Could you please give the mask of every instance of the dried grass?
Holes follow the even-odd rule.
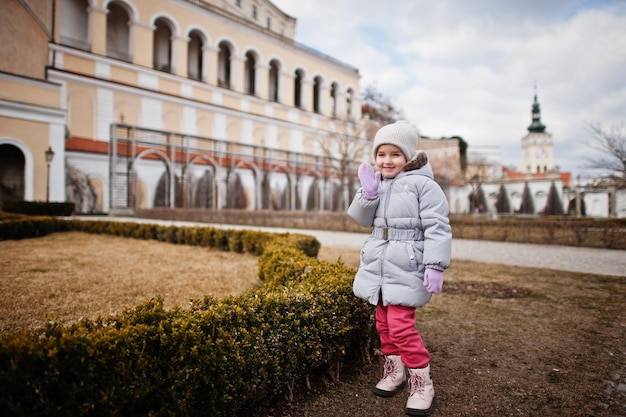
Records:
[[[0,268],[2,275],[0,282],[0,332],[41,327],[52,314],[61,322],[68,323],[85,318],[95,318],[121,312],[124,308],[135,306],[150,298],[162,297],[166,307],[178,306],[185,307],[191,299],[198,299],[208,295],[218,297],[238,294],[261,284],[257,276],[258,257],[204,248],[102,235],[69,232],[54,234],[39,238],[14,241],[0,241]]]
[[[444,292],[417,312],[418,326],[432,355],[433,373],[438,397],[437,416],[560,416],[603,417],[626,416],[626,392],[621,388],[626,382],[626,278],[460,261],[454,261],[445,276]],[[163,296],[166,306],[185,306],[189,300],[209,294],[218,297],[240,293],[259,285],[256,257],[195,247],[80,233],[61,233],[35,239],[0,242],[0,332],[41,326],[51,312],[64,322],[115,313],[153,297]],[[345,369],[339,385],[332,381],[297,396],[295,401],[273,410],[267,415],[322,417],[345,415],[380,417],[403,415],[406,393],[387,400],[376,397],[370,391],[382,372],[381,358],[375,358],[373,363],[360,369]],[[358,265],[359,250],[322,247],[318,258],[332,262],[339,260],[355,269]]]

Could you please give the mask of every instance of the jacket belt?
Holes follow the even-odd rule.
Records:
[[[372,231],[372,236],[380,239],[387,240],[415,240],[413,241],[423,240],[423,234],[421,230],[415,229],[401,229],[385,227],[374,227]]]

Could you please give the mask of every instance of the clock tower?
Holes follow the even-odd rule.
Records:
[[[529,134],[522,138],[521,144],[522,158],[522,171],[527,174],[546,173],[554,169],[552,134],[546,132],[546,127],[541,121],[541,115],[540,106],[537,97],[536,87],[535,89],[534,101],[532,107],[532,122],[527,129]]]

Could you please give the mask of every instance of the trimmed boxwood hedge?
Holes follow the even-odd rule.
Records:
[[[55,231],[72,230],[211,247],[259,255],[259,271],[265,286],[239,296],[217,299],[208,297],[193,301],[190,308],[164,309],[162,299],[151,300],[113,316],[66,326],[51,322],[38,331],[26,331],[0,336],[0,414],[14,416],[112,416],[217,416],[262,415],[262,410],[308,385],[313,378],[329,375],[337,380],[342,363],[366,361],[377,341],[371,307],[351,294],[354,270],[339,263],[333,264],[315,259],[320,245],[315,238],[303,235],[221,230],[204,227],[177,227],[101,221],[81,221],[41,218],[4,220],[0,224],[0,237],[8,230],[15,239],[21,226],[28,238]]]
[[[541,244],[614,249],[626,249],[626,218],[611,218],[603,219],[550,216],[503,216],[495,220],[486,216],[451,216],[450,221],[454,238]]]
[[[34,201],[12,200],[3,202],[1,207],[4,212],[17,213],[19,214],[32,215],[67,216],[72,215],[75,208],[75,204],[71,202],[44,202]]]

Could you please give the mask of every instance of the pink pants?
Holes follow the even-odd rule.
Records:
[[[429,363],[430,359],[430,355],[424,344],[421,336],[415,327],[415,308],[402,306],[393,305],[383,306],[380,302],[376,307],[375,317],[376,321],[376,328],[379,334],[381,343],[381,350],[384,355],[400,355],[403,363],[409,368],[425,368]]]

